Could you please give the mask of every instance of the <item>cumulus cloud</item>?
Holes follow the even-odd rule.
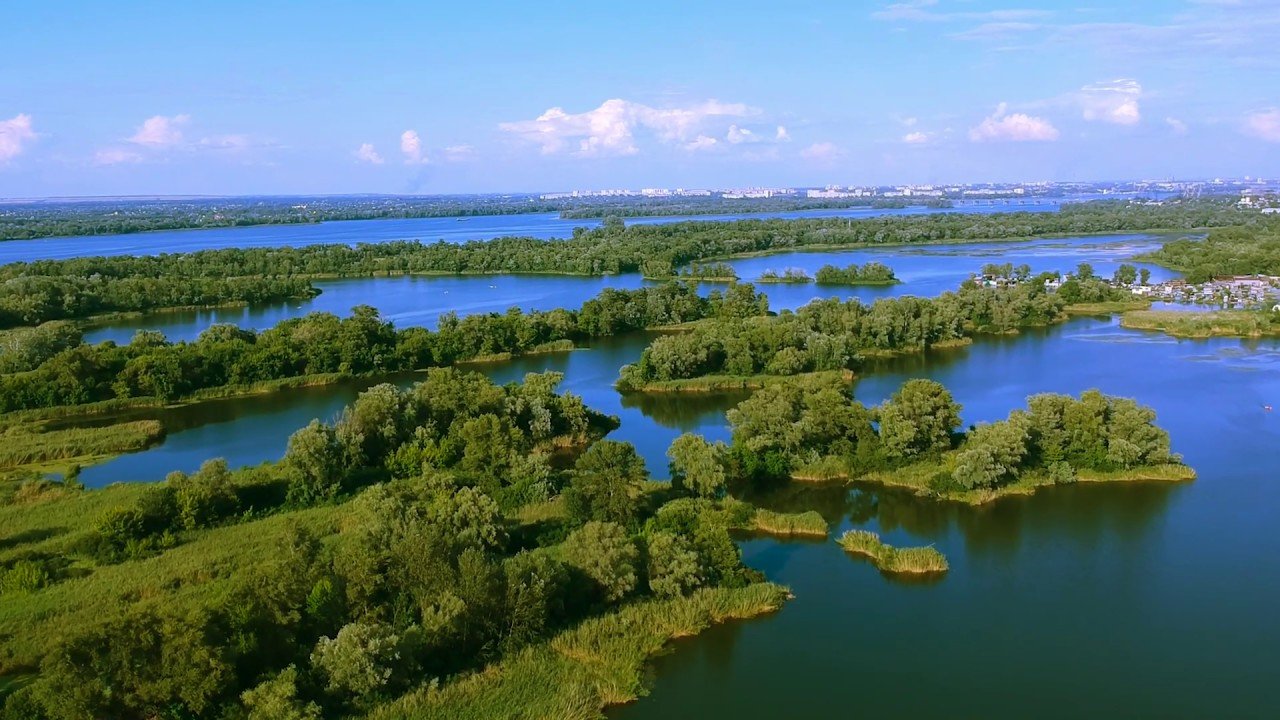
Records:
[[[359,162],[371,164],[380,165],[385,162],[384,158],[379,154],[371,143],[363,143],[353,154]]]
[[[539,146],[543,155],[567,152],[580,157],[615,156],[632,155],[638,153],[637,135],[645,133],[666,144],[687,145],[705,132],[706,127],[717,118],[743,118],[758,114],[758,110],[739,103],[727,103],[711,100],[685,107],[659,108],[616,98],[605,101],[597,108],[581,113],[569,113],[559,107],[553,107],[533,120],[500,123],[501,130]]]
[[[129,142],[148,147],[160,148],[173,146],[182,142],[182,133],[179,128],[190,121],[190,116],[185,114],[173,116],[167,116],[157,115],[146,119],[132,137],[128,138]]]
[[[808,160],[830,161],[843,155],[843,150],[838,146],[830,142],[819,142],[808,146],[800,151],[800,156]]]
[[[1142,94],[1142,86],[1134,79],[1118,79],[1112,81],[1088,85],[1080,90],[1079,97],[1084,119],[1088,121],[1098,121],[1123,125],[1135,125],[1141,120],[1139,101]]]
[[[33,129],[31,116],[24,114],[19,114],[7,120],[0,121],[0,163],[5,163],[23,152],[26,143],[34,139],[36,135]]]
[[[760,138],[754,134],[751,130],[745,128],[741,128],[735,124],[729,127],[726,137],[727,141],[732,144],[739,144],[757,142]]]
[[[1042,118],[1020,113],[1007,114],[1007,103],[1000,103],[995,112],[969,131],[969,137],[972,142],[1003,142],[1053,141],[1058,139],[1060,133],[1050,122]]]
[[[779,125],[776,129],[775,136],[775,140],[779,142],[789,142],[791,138],[787,129],[783,126]]]
[[[141,162],[143,158],[140,154],[132,150],[121,148],[106,148],[97,151],[94,156],[93,160],[93,164],[101,166],[107,166],[125,164],[133,164]]]
[[[1280,109],[1272,108],[1268,110],[1254,113],[1246,117],[1245,124],[1246,133],[1257,138],[1270,142],[1280,142]]]
[[[405,164],[424,164],[428,161],[424,153],[420,137],[415,130],[410,129],[403,132],[400,138],[400,148],[405,160]]]
[[[1189,131],[1187,124],[1182,120],[1172,117],[1165,117],[1165,123],[1175,135],[1186,135]]]
[[[916,131],[908,133],[902,137],[902,142],[909,144],[924,144],[929,142],[932,137],[932,133],[920,131]]]

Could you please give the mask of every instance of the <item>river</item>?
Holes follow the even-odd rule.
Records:
[[[334,221],[310,224],[293,224],[163,231],[118,235],[60,237],[0,242],[0,263],[93,256],[143,255],[229,248],[279,247],[334,243],[372,243],[411,239],[457,243],[511,236],[546,239],[571,237],[575,227],[597,227],[600,219],[561,219],[558,213],[457,217]],[[879,209],[862,207],[839,209],[762,213],[626,218],[628,225],[672,223],[690,220],[707,221],[780,218],[861,218],[888,215],[912,215],[942,213],[1053,212],[1063,203],[1055,199],[958,201],[953,208],[940,210],[921,207]],[[1081,196],[1072,200],[1095,199],[1091,196]]]
[[[504,311],[513,306],[526,311],[577,307],[606,288],[633,289],[649,283],[636,274],[595,277],[531,275],[473,276],[430,276],[350,279],[316,282],[321,294],[313,299],[251,306],[157,313],[114,321],[87,331],[85,341],[94,343],[106,340],[127,344],[137,329],[160,331],[173,341],[194,340],[208,325],[221,321],[260,331],[289,318],[320,311],[346,316],[354,305],[371,304],[396,325],[434,327],[441,313],[452,311],[462,315]],[[1158,248],[1166,238],[1158,235],[1130,234],[1122,235],[1074,237],[1024,242],[971,243],[937,246],[909,246],[833,252],[793,252],[728,261],[744,281],[754,280],[767,270],[803,269],[812,277],[821,265],[879,262],[892,267],[901,281],[899,285],[846,287],[772,283],[757,286],[770,297],[772,309],[794,309],[818,297],[857,297],[866,301],[902,295],[933,296],[955,288],[985,263],[1028,264],[1035,272],[1073,269],[1081,262],[1091,263],[1099,275],[1110,276],[1119,264],[1134,255]],[[1141,265],[1150,270],[1154,282],[1172,277],[1172,273],[1155,265]],[[703,294],[724,285],[709,283],[699,286]]]
[[[893,580],[829,542],[743,541],[744,558],[797,596],[772,617],[728,624],[679,642],[653,666],[651,696],[609,712],[617,720],[683,717],[748,718],[807,717],[1015,718],[1136,717],[1272,717],[1275,667],[1280,667],[1280,536],[1273,528],[1280,511],[1280,415],[1265,408],[1280,405],[1280,341],[1184,340],[1120,328],[1112,318],[1080,318],[1010,337],[984,337],[969,347],[871,363],[853,389],[865,404],[880,403],[906,378],[929,377],[944,383],[962,404],[965,423],[1002,419],[1035,391],[1077,393],[1093,387],[1153,406],[1179,453],[1200,473],[1195,482],[1068,486],[975,509],[873,488],[795,486],[751,499],[777,509],[818,508],[833,525],[833,536],[852,526],[876,530],[894,545],[932,544],[946,554],[952,569],[943,577],[924,583]],[[162,446],[84,470],[86,484],[157,479],[171,469],[192,469],[209,456],[224,455],[236,466],[280,457],[289,433],[313,417],[329,418],[358,393],[362,382],[165,410],[172,433]],[[620,396],[611,386],[620,366],[635,359],[649,338],[641,334],[605,340],[585,350],[471,366],[504,383],[536,370],[564,372],[564,388],[623,421],[611,437],[635,443],[655,475],[665,476],[665,448],[684,430],[726,440],[724,412],[742,396],[644,399]],[[895,268],[906,283],[892,288],[833,288],[837,296],[941,292],[985,262],[1027,262],[1039,271],[1091,261],[1102,275],[1157,238],[1119,237],[782,255],[734,261],[740,275],[749,279],[768,269],[878,260]],[[398,324],[429,324],[451,302],[428,297],[438,279],[351,280],[350,296],[380,307]],[[609,283],[639,283],[635,277],[554,281],[560,288],[505,278],[447,279],[464,285],[449,295],[482,296],[487,284],[513,288],[500,302],[530,308],[572,305]],[[776,309],[829,291],[811,286],[765,285]],[[205,316],[172,326],[178,335],[208,324]],[[315,304],[341,296],[329,285]]]

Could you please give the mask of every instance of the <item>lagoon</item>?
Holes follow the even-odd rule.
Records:
[[[793,486],[756,492],[751,501],[780,510],[819,509],[833,526],[832,538],[851,527],[874,530],[892,545],[935,545],[952,565],[946,576],[922,582],[889,578],[828,542],[747,539],[742,544],[747,562],[793,590],[797,598],[772,617],[722,626],[681,642],[654,665],[652,695],[609,713],[617,720],[681,717],[747,718],[876,716],[917,718],[1266,717],[1273,702],[1274,668],[1280,666],[1280,536],[1272,527],[1280,511],[1280,416],[1265,407],[1280,405],[1280,341],[1184,340],[1122,328],[1111,318],[1077,318],[1058,326],[979,340],[967,347],[868,363],[853,391],[865,404],[879,403],[907,378],[927,376],[945,384],[962,404],[965,423],[999,420],[1037,391],[1076,393],[1094,387],[1150,405],[1199,479],[1187,484],[1139,483],[1056,487],[980,507],[938,502],[870,486]],[[313,417],[331,418],[368,380],[161,411],[174,432],[158,447],[84,470],[86,484],[159,479],[171,469],[193,470],[202,460],[221,454],[236,466],[279,458],[289,434]],[[775,307],[793,307],[825,291],[839,297],[941,292],[985,262],[1027,262],[1040,271],[1091,262],[1101,274],[1158,240],[1144,235],[768,256],[733,261],[745,280],[766,269],[879,260],[895,268],[906,283],[888,289],[763,285]],[[668,443],[685,430],[727,440],[725,412],[743,396],[622,396],[611,387],[620,366],[636,358],[650,338],[644,333],[605,340],[575,352],[471,365],[501,382],[516,380],[526,372],[553,370],[566,374],[563,388],[622,421],[611,437],[635,443],[655,476],[664,478]],[[549,278],[560,286],[544,298],[521,278],[405,278],[352,281],[348,300],[373,303],[399,324],[429,324],[450,304],[429,299],[437,281],[473,284],[459,295],[479,294],[478,281],[515,289],[501,301],[528,307],[557,307],[594,295],[605,282],[641,282],[637,276],[582,280]],[[314,303],[343,296],[330,285]],[[195,329],[209,318],[184,320]]]
[[[253,306],[156,313],[113,321],[88,330],[84,340],[93,343],[110,340],[123,345],[140,329],[160,331],[173,341],[193,340],[212,323],[227,322],[255,330],[267,329],[286,319],[312,312],[331,312],[345,317],[356,304],[371,304],[398,326],[435,327],[440,315],[451,311],[461,315],[505,311],[513,306],[525,311],[577,307],[606,288],[633,289],[649,283],[636,274],[595,277],[534,275],[465,276],[410,276],[348,279],[316,282],[321,294],[313,299]],[[877,298],[905,295],[934,296],[956,287],[985,263],[1029,264],[1034,272],[1073,270],[1078,263],[1090,262],[1098,274],[1108,276],[1128,257],[1158,248],[1167,238],[1149,233],[1048,239],[1022,242],[994,242],[931,246],[910,246],[830,252],[795,252],[729,260],[743,282],[755,280],[765,271],[800,267],[812,277],[821,265],[880,262],[893,268],[902,282],[898,285],[841,287],[810,284],[761,284],[758,289],[769,296],[773,310],[795,309],[818,297],[859,298],[870,303]],[[1156,282],[1176,275],[1155,265],[1139,265],[1150,270]],[[724,284],[706,282],[699,287],[704,294]]]
[[[52,260],[91,256],[144,255],[230,248],[280,247],[332,243],[356,244],[418,239],[424,242],[458,243],[512,236],[546,239],[571,237],[575,227],[599,227],[600,219],[561,219],[558,213],[534,213],[530,214],[457,217],[333,221],[311,224],[292,224],[163,231],[116,235],[60,237],[0,242],[0,264],[47,259]],[[783,218],[861,218],[888,215],[915,215],[937,213],[1053,212],[1063,203],[1056,199],[959,201],[949,210],[920,207],[881,209],[863,207],[809,211],[628,218],[626,224],[661,224],[693,220],[706,221]]]

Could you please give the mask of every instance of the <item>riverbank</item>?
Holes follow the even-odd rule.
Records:
[[[53,473],[66,476],[76,468],[107,461],[124,453],[141,451],[160,443],[167,432],[160,422],[153,420],[140,420],[104,426],[47,430],[39,426],[25,425],[11,425],[0,434],[0,475],[18,472]]]
[[[1121,326],[1130,329],[1162,332],[1173,337],[1199,339],[1213,337],[1242,337],[1247,338],[1280,337],[1280,312],[1270,311],[1220,310],[1199,312],[1140,310],[1123,313],[1120,322]]]
[[[934,481],[941,475],[950,476],[945,457],[943,462],[921,462],[893,470],[872,472],[858,478],[830,478],[908,490],[918,495],[977,506],[984,505],[1006,497],[1030,495],[1043,488],[1060,484],[1042,472],[1026,472],[1013,481],[996,487],[967,490],[948,488],[940,489]],[[1197,474],[1189,466],[1171,463],[1109,472],[1080,469],[1076,470],[1074,482],[1181,482],[1194,480]]]
[[[1109,315],[1147,309],[1151,306],[1151,301],[1140,299],[1119,301],[1084,303],[1079,303],[1065,306],[1062,312],[1069,316],[1078,315],[1091,315],[1096,316]]]
[[[621,392],[630,393],[665,394],[672,393],[711,393],[747,390],[757,390],[772,384],[788,382],[801,377],[823,378],[835,377],[846,383],[852,383],[858,376],[851,370],[806,372],[798,375],[770,375],[738,376],[722,375],[704,376],[695,378],[650,382],[637,387],[625,386],[620,379],[615,385]]]
[[[762,616],[777,611],[790,597],[788,589],[772,583],[756,583],[743,588],[717,588],[700,590],[687,597],[641,602],[626,606],[618,612],[585,621],[578,626],[471,675],[439,687],[410,694],[369,714],[370,720],[414,719],[475,720],[504,717],[553,718],[565,720],[595,720],[606,707],[632,702],[647,693],[645,666],[675,639],[691,637],[716,624]]]

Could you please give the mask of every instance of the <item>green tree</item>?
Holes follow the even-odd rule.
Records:
[[[311,664],[325,679],[327,689],[340,695],[361,698],[390,691],[404,672],[406,663],[402,657],[402,636],[388,625],[377,622],[354,622],[343,627],[334,638],[321,637],[311,655]]]
[[[594,520],[617,523],[626,526],[632,524],[637,512],[638,485],[649,477],[643,461],[631,443],[603,440],[593,444],[575,463],[575,475],[565,493],[565,499],[570,515],[579,522]]]
[[[288,490],[289,501],[294,504],[305,505],[328,501],[336,496],[340,489],[345,470],[343,449],[333,428],[313,419],[310,424],[294,433],[289,439],[284,459],[284,464],[293,471]]]
[[[1025,413],[1015,413],[1009,420],[980,425],[968,434],[958,455],[953,477],[961,486],[968,489],[996,486],[1016,478],[1027,454],[1030,422]]]
[[[719,443],[713,444],[706,441],[702,436],[691,433],[684,433],[673,441],[667,452],[670,463],[671,480],[674,487],[695,496],[709,498],[717,498],[723,496],[726,486],[724,463],[725,447]]]
[[[670,533],[658,532],[650,536],[647,543],[648,575],[648,584],[651,592],[660,597],[674,597],[684,595],[699,587],[702,582],[700,561],[697,552],[681,537]]]
[[[959,413],[961,409],[947,389],[935,381],[923,379],[913,379],[902,385],[889,400],[878,409],[880,436],[887,454],[892,457],[907,459],[944,451],[951,447],[951,433],[960,425]]]
[[[185,529],[194,529],[211,525],[235,512],[239,502],[226,461],[220,458],[204,461],[196,474],[190,475],[180,472],[171,473],[165,480],[173,488],[179,521]]]
[[[563,551],[566,562],[580,571],[595,584],[602,599],[610,603],[618,601],[630,594],[637,587],[639,552],[623,528],[616,523],[592,521],[571,533],[563,544]]]
[[[320,708],[313,702],[309,702],[300,697],[297,685],[298,672],[295,666],[290,665],[275,676],[244,692],[241,698],[247,712],[247,720],[319,720],[321,716]]]

